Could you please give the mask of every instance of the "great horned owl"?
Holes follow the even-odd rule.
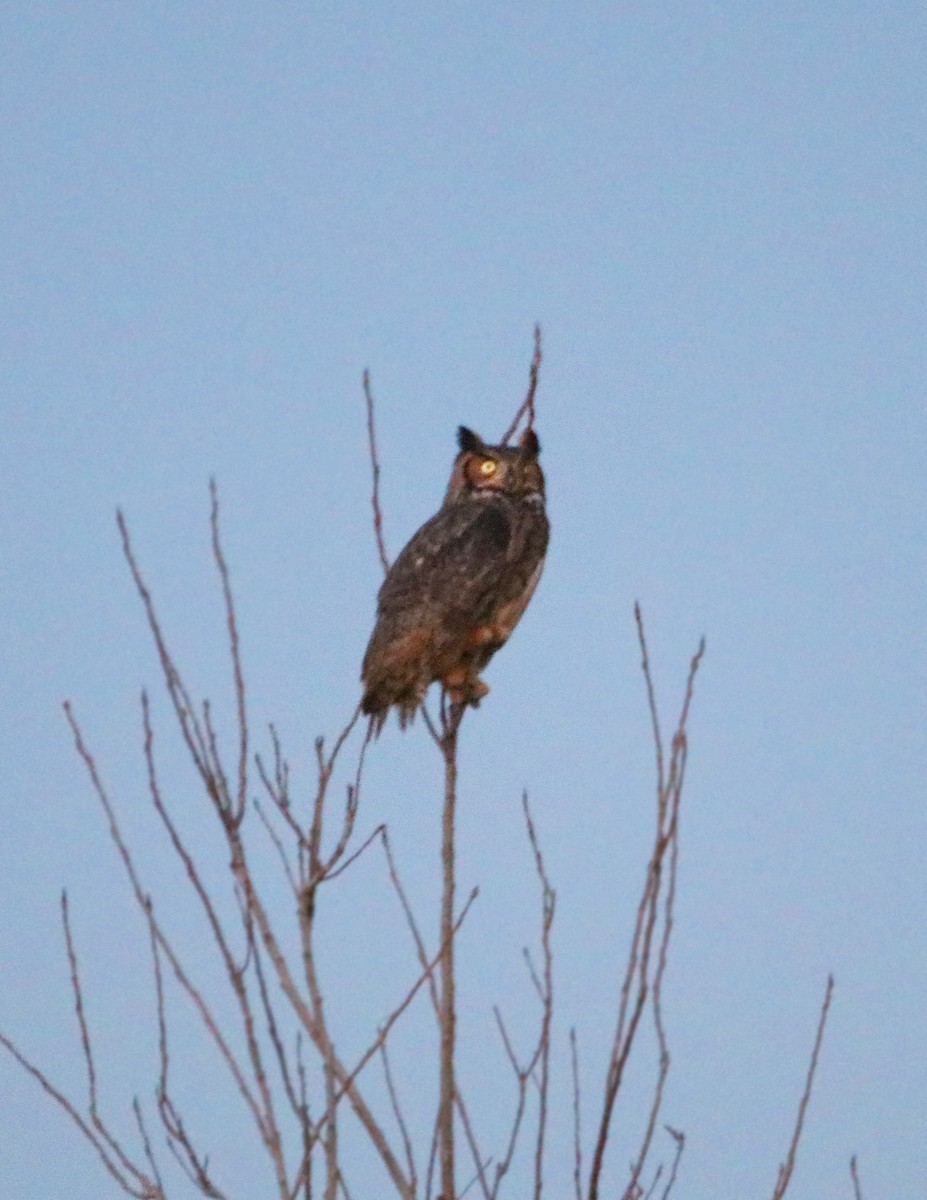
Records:
[[[485,444],[475,432],[461,426],[458,431],[459,447],[442,507],[414,535],[394,562],[379,592],[377,619],[362,665],[363,712],[372,716],[373,730],[379,734],[391,706],[397,706],[402,729],[412,719],[432,682],[440,681],[454,703],[477,705],[489,690],[478,674],[509,637],[530,600],[541,573],[549,537],[543,474],[538,461],[540,446],[537,436],[529,427],[517,448]]]

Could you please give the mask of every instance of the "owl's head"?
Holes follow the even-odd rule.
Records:
[[[485,444],[476,433],[461,425],[458,430],[459,454],[455,460],[444,504],[449,503],[475,493],[486,492],[502,493],[518,500],[525,500],[536,497],[543,503],[545,494],[544,475],[538,461],[540,450],[539,440],[533,428],[526,429],[517,447]]]

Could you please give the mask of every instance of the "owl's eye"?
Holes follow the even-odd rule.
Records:
[[[481,475],[487,478],[491,477],[497,471],[497,463],[491,459],[484,459],[480,464],[479,468]]]

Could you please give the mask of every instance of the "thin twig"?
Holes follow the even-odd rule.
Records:
[[[577,1039],[575,1026],[570,1028],[571,1064],[573,1094],[574,1171],[573,1172],[575,1200],[582,1200],[582,1151],[581,1128],[581,1094]]]
[[[301,1189],[303,1193],[303,1200],[312,1200],[312,1185],[311,1158],[314,1146],[318,1140],[318,1135],[315,1131],[310,1116],[306,1068],[303,1056],[301,1034],[297,1034],[295,1059],[299,1082],[299,1112],[303,1154],[300,1168],[293,1185],[290,1200],[297,1200]]]
[[[855,1154],[851,1157],[850,1164],[850,1171],[854,1189],[854,1200],[863,1200],[857,1167],[857,1157]]]
[[[255,762],[259,777],[267,793],[280,815],[292,832],[296,840],[298,853],[305,845],[305,835],[293,813],[289,793],[289,765],[283,757],[276,728],[271,723],[269,730],[274,752],[274,779],[270,778],[260,753],[255,755]]]
[[[61,891],[61,911],[75,1010],[79,1028],[88,1084],[88,1111],[92,1124],[119,1162],[124,1170],[131,1174],[137,1174],[136,1167],[124,1152],[120,1144],[111,1134],[99,1116],[96,1072],[89,1030],[85,1012],[76,951],[71,930],[67,892]]]
[[[544,965],[542,977],[536,978],[536,986],[542,1005],[542,1015],[537,1054],[540,1066],[539,1107],[535,1153],[535,1170],[534,1199],[539,1200],[542,1194],[544,1149],[547,1121],[549,1081],[550,1033],[553,1010],[553,963],[551,935],[556,905],[556,894],[549,881],[528,800],[527,792],[523,792],[522,801],[528,835],[542,892],[542,923],[541,940]]]
[[[214,905],[193,859],[163,801],[155,765],[152,726],[147,694],[142,692],[145,759],[148,773],[149,791],[153,804],[169,835],[174,849],[184,866],[189,880],[208,919],[215,944],[221,955],[227,976],[238,1005],[254,1082],[260,1097],[260,1103],[248,1089],[253,1101],[252,1112],[260,1135],[273,1162],[279,1191],[284,1200],[288,1194],[287,1176],[281,1135],[276,1116],[273,1092],[268,1080],[244,969],[237,964]],[[242,818],[224,807],[219,814],[227,836],[233,843],[240,829]],[[250,945],[251,936],[245,919],[246,938]],[[169,954],[176,973],[175,955]],[[149,905],[147,911],[149,920],[153,919]]]
[[[442,752],[445,766],[445,782],[442,824],[442,870],[441,939],[442,949],[440,961],[441,990],[440,1019],[440,1072],[438,1129],[441,1187],[444,1200],[456,1200],[454,1121],[456,1016],[453,936],[455,885],[455,820],[457,765],[457,735],[462,712],[455,714],[452,708],[450,717],[445,716],[443,722]]]
[[[373,482],[372,492],[373,521],[378,553],[385,576],[389,570],[389,561],[384,542],[382,514],[379,495],[380,467],[377,448],[375,425],[375,407],[370,384],[369,370],[364,370],[363,387],[366,401],[368,440]]]
[[[665,770],[663,744],[642,616],[639,605],[634,608],[656,754],[657,771],[656,824],[654,842],[637,911],[621,992],[616,1029],[607,1071],[604,1099],[589,1179],[589,1200],[598,1200],[601,1176],[614,1108],[648,996],[655,990],[654,1015],[660,1053],[660,1069],[644,1138],[624,1195],[627,1200],[640,1194],[639,1178],[646,1161],[662,1099],[669,1058],[660,1003],[660,993],[672,926],[672,905],[675,892],[676,848],[679,809],[685,773],[686,749],[686,726],[696,674],[705,650],[704,638],[691,661],[683,703],[674,738],[668,776]],[[656,974],[650,976],[655,943],[657,948]],[[669,866],[664,880],[664,867],[668,854]],[[660,923],[661,899],[663,919]]]
[[[625,1192],[625,1200],[631,1200],[632,1190],[634,1198],[643,1194],[643,1200],[653,1200],[658,1186],[663,1174],[664,1164],[660,1163],[657,1168],[650,1186],[646,1193],[642,1193],[642,1189],[639,1183],[633,1182]]]
[[[780,1200],[786,1193],[793,1171],[798,1147],[802,1133],[806,1111],[809,1103],[820,1050],[834,987],[834,976],[829,974],[824,998],[821,1009],[813,1048],[806,1076],[805,1085],[799,1106],[797,1117],[786,1161],[781,1165],[777,1182],[773,1195],[773,1200]]]
[[[284,1091],[295,1116],[301,1121],[303,1116],[301,1101],[297,1093],[288,1056],[279,1027],[279,1023],[265,976],[262,961],[262,951],[259,943],[254,936],[254,923],[250,921],[249,934],[253,962],[265,1019],[265,1026],[273,1046]]]
[[[249,1086],[241,1066],[202,995],[192,982],[172,944],[164,933],[155,917],[150,898],[142,887],[135,864],[116,817],[115,810],[100,775],[94,758],[84,742],[82,731],[68,701],[64,703],[64,710],[72,732],[78,754],[84,763],[98,799],[106,815],[110,836],[123,863],[137,903],[147,921],[158,946],[169,962],[175,977],[193,1004],[210,1036],[230,1070],[240,1093],[256,1122],[263,1138],[266,1134],[260,1107]]]
[[[329,882],[337,878],[349,869],[363,854],[376,839],[382,835],[386,826],[380,825],[374,829],[355,851],[354,851],[336,868],[327,873],[325,879]]]
[[[494,1011],[505,1049],[516,1078],[517,1088],[516,1106],[505,1153],[496,1166],[492,1196],[496,1197],[514,1156],[524,1116],[529,1080],[534,1080],[538,1089],[539,1103],[534,1158],[534,1200],[540,1200],[543,1184],[544,1151],[548,1111],[550,1036],[553,1007],[553,962],[551,936],[556,904],[556,895],[549,882],[526,791],[523,792],[522,803],[527,832],[542,893],[542,918],[541,939],[543,967],[540,973],[535,967],[529,951],[525,948],[524,955],[531,979],[543,1007],[537,1043],[529,1061],[523,1066],[519,1064],[498,1007]]]
[[[386,1041],[380,1045],[380,1052],[386,1083],[391,1105],[405,1150],[408,1173],[412,1195],[416,1195],[417,1187],[417,1177],[414,1153],[407,1123],[403,1114],[389,1060]]]
[[[294,895],[299,896],[300,886],[295,875],[285,848],[279,834],[272,824],[268,814],[259,800],[255,798],[252,803],[255,810],[264,828],[276,851],[287,880]]]
[[[416,947],[416,953],[423,968],[428,968],[428,957],[424,941],[400,878],[392,852],[388,831],[384,825],[381,830],[381,840],[387,862],[390,878],[401,904],[405,918]],[[458,1084],[455,1078],[455,1104],[472,1157],[484,1200],[490,1200],[490,1188],[485,1173],[486,1163],[478,1146],[470,1117]],[[428,985],[433,1008],[440,1025],[440,998],[433,972],[428,974]]]
[[[639,602],[635,602],[634,613],[638,637],[638,642],[641,653],[641,668],[645,679],[649,711],[652,727],[652,732],[657,764],[657,798],[659,806],[664,790],[664,776],[663,743],[650,664],[641,608]]]
[[[152,1171],[157,1187],[157,1195],[156,1200],[164,1200],[164,1188],[158,1165],[154,1155],[150,1139],[139,1100],[137,1096],[133,1098],[133,1109],[140,1135],[142,1139],[145,1156]]]
[[[210,764],[209,749],[192,700],[169,654],[155,610],[151,594],[143,578],[133,551],[126,521],[121,511],[117,511],[117,522],[122,541],[123,551],[137,590],[144,606],[150,630],[155,641],[167,689],[187,748],[211,800],[221,807],[223,799],[217,792],[215,779]]]
[[[669,792],[668,803],[662,806],[669,848],[669,864],[665,888],[662,926],[656,970],[654,974],[652,990],[652,1011],[657,1038],[659,1057],[658,1074],[646,1129],[637,1159],[632,1170],[629,1192],[639,1181],[649,1153],[662,1104],[665,1085],[670,1065],[670,1055],[662,1008],[662,988],[674,920],[674,907],[678,861],[678,815],[684,781],[687,755],[687,741],[684,728],[681,724],[673,738],[670,767],[667,787]],[[705,647],[701,645],[691,667],[683,713],[683,720],[687,713],[691,690],[691,681]]]
[[[685,1148],[685,1133],[668,1125],[664,1125],[666,1130],[676,1142],[676,1148],[668,1182],[662,1194],[661,1200],[667,1200],[676,1181],[679,1164]]]
[[[376,1150],[401,1196],[408,1196],[408,1181],[380,1126],[347,1070],[335,1054],[327,1030],[307,1003],[297,986],[267,912],[254,887],[253,880],[244,859],[244,848],[238,844],[236,851],[238,857],[233,859],[233,868],[246,895],[248,907],[256,918],[262,941],[272,964],[280,986],[295,1014],[324,1059],[329,1055],[337,1077],[355,1113]],[[325,1125],[324,1115],[317,1124],[317,1129]]]
[[[542,1046],[540,1040],[530,1059],[524,1066],[519,1063],[501,1013],[498,1006],[494,1006],[494,1013],[506,1053],[516,1078],[517,1090],[516,1105],[505,1152],[496,1164],[491,1195],[495,1199],[498,1195],[503,1180],[511,1165],[518,1142],[526,1106],[528,1081],[532,1078],[541,1054]]]
[[[6,1035],[0,1032],[0,1043],[23,1068],[61,1108],[79,1129],[89,1144],[94,1148],[106,1169],[126,1193],[140,1200],[160,1200],[160,1192],[156,1184],[134,1168],[132,1173],[141,1181],[134,1187],[113,1160],[106,1146],[68,1098],[54,1086],[44,1072],[33,1064]]]
[[[536,324],[534,328],[534,349],[529,374],[529,382],[527,392],[512,421],[501,440],[502,446],[506,445],[516,432],[523,417],[527,414],[526,429],[533,429],[535,417],[535,396],[537,388],[540,368],[542,361],[542,334],[540,325]]]
[[[228,567],[221,544],[218,493],[215,479],[210,479],[211,508],[210,521],[213,555],[220,575],[229,640],[230,657],[232,661],[239,733],[238,786],[235,814],[236,821],[240,823],[245,813],[247,794],[248,731],[244,676],[241,663],[239,638]]]
[[[339,1090],[338,1099],[342,1096],[367,1064],[385,1043],[392,1028],[410,1005],[445,953],[446,947],[442,944],[434,958],[430,961],[409,990],[404,998],[392,1011],[381,1027],[376,1038],[358,1062]],[[449,937],[453,942],[472,906],[479,894],[479,888],[473,887],[457,918],[453,923],[449,932]]]

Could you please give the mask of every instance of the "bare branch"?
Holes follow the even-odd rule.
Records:
[[[221,579],[229,641],[229,647],[234,677],[234,687],[238,717],[239,733],[238,786],[235,818],[239,823],[244,817],[247,793],[248,731],[245,697],[245,687],[240,655],[240,647],[236,616],[232,596],[229,573],[220,540],[219,501],[215,479],[210,479],[211,509],[210,524],[214,557]]]
[[[543,1159],[547,1120],[549,1080],[550,1031],[553,1009],[553,965],[551,936],[556,904],[556,895],[548,879],[526,792],[523,792],[522,801],[527,830],[542,891],[542,925],[541,938],[544,967],[542,978],[535,978],[536,987],[542,1004],[542,1018],[536,1057],[539,1061],[541,1075],[539,1087],[539,1108],[535,1156],[535,1173],[534,1194],[535,1200],[540,1200],[543,1182]]]
[[[270,815],[264,811],[264,807],[256,797],[253,801],[253,806],[268,836],[276,851],[283,870],[294,896],[299,897],[301,886],[296,877],[285,847],[279,834],[271,822]]]
[[[535,396],[537,388],[540,368],[542,361],[542,336],[540,324],[536,324],[534,330],[534,349],[529,374],[529,382],[527,392],[512,421],[501,440],[501,445],[506,445],[516,432],[521,421],[527,413],[526,429],[533,429],[535,417]]]
[[[639,1180],[650,1146],[662,1099],[669,1058],[660,1003],[662,982],[672,927],[672,908],[675,891],[676,847],[679,809],[685,773],[686,751],[686,725],[696,674],[705,650],[704,638],[691,661],[683,703],[673,742],[668,774],[665,769],[664,751],[640,605],[634,607],[657,760],[656,831],[640,900],[620,996],[618,1018],[607,1072],[603,1104],[589,1182],[589,1200],[598,1200],[601,1175],[614,1107],[648,996],[654,991],[654,1017],[660,1051],[659,1074],[643,1141],[624,1197],[629,1200],[640,1192]],[[657,964],[654,976],[650,973],[656,938]],[[669,863],[664,880],[664,866],[669,855]]]
[[[667,1200],[671,1192],[677,1177],[678,1167],[685,1148],[685,1135],[680,1131],[668,1125],[664,1126],[666,1130],[676,1142],[676,1148],[669,1179],[667,1185],[662,1194],[661,1200]]]
[[[346,1092],[363,1069],[385,1042],[392,1028],[412,1002],[425,982],[429,979],[445,953],[446,947],[442,944],[437,953],[427,965],[401,1002],[394,1008],[387,1019],[381,1027],[375,1040],[361,1057],[354,1069],[341,1086],[339,1091],[338,1100]],[[459,915],[453,923],[449,932],[450,939],[454,940],[469,911],[479,894],[479,888],[473,888]]]
[[[796,1122],[786,1161],[781,1165],[777,1182],[773,1195],[773,1200],[780,1200],[786,1193],[793,1171],[798,1147],[802,1133],[806,1112],[810,1098],[820,1050],[834,987],[834,976],[829,974],[824,998],[821,1009],[813,1048],[806,1076],[805,1085],[799,1106]]]
[[[140,1135],[142,1139],[145,1156],[149,1164],[157,1186],[157,1194],[155,1200],[163,1200],[165,1194],[163,1184],[158,1165],[153,1152],[149,1135],[145,1124],[141,1105],[137,1097],[133,1097],[133,1109]]]
[[[306,837],[293,812],[289,792],[289,765],[283,756],[276,728],[271,724],[269,728],[274,754],[274,777],[271,779],[260,753],[255,755],[255,762],[259,777],[269,797],[282,818],[295,837],[298,854],[302,851],[306,843]]]
[[[203,1024],[230,1070],[241,1095],[252,1114],[263,1138],[266,1134],[260,1109],[249,1086],[242,1069],[202,995],[192,982],[173,946],[164,933],[155,917],[151,900],[143,888],[132,857],[117,821],[114,808],[100,776],[94,759],[84,742],[82,732],[69,703],[65,702],[64,709],[74,737],[76,749],[86,768],[96,795],[107,817],[110,836],[123,863],[137,903],[148,923],[153,937],[170,964],[175,977],[195,1007]]]
[[[445,768],[444,802],[442,820],[442,875],[440,987],[440,1061],[438,1133],[442,1196],[447,1200],[456,1200],[454,1120],[456,1018],[453,931],[455,892],[455,822],[457,767],[457,734],[464,710],[447,714],[442,693],[442,735],[441,747]]]
[[[428,968],[428,957],[423,939],[398,873],[392,851],[387,829],[382,826],[381,837],[387,862],[390,878],[401,904],[409,929],[414,940],[419,961],[423,968]],[[484,1199],[489,1200],[490,1190],[485,1174],[485,1162],[478,1146],[466,1106],[455,1078],[455,1104],[473,1160]],[[433,1008],[440,1024],[440,999],[433,972],[428,973],[428,985]]]
[[[850,1169],[854,1190],[854,1200],[863,1200],[857,1167],[857,1155],[852,1155],[850,1162]]]
[[[363,377],[363,387],[366,401],[368,440],[373,482],[372,501],[374,532],[376,538],[378,553],[385,576],[389,570],[389,563],[384,540],[382,514],[379,495],[380,466],[378,456],[375,427],[375,407],[371,389],[369,371],[365,369]]]
[[[333,1069],[360,1122],[381,1158],[400,1195],[408,1196],[408,1184],[403,1171],[382,1130],[348,1072],[335,1054],[325,1027],[300,993],[265,909],[254,887],[253,881],[244,861],[244,848],[238,843],[232,865],[245,894],[248,908],[255,916],[262,941],[284,994],[296,1015],[324,1059],[330,1055]],[[317,1126],[324,1124],[324,1116]]]
[[[386,1042],[380,1045],[380,1053],[391,1106],[399,1129],[405,1152],[411,1192],[414,1196],[417,1189],[417,1178],[414,1154],[407,1124],[404,1117],[390,1066]]]
[[[493,1009],[506,1052],[516,1077],[517,1089],[516,1106],[505,1153],[496,1166],[492,1197],[497,1196],[503,1179],[510,1167],[516,1148],[524,1116],[529,1080],[535,1079],[538,1087],[539,1105],[534,1157],[534,1199],[540,1200],[543,1184],[543,1165],[549,1089],[550,1032],[553,1008],[553,964],[551,936],[556,904],[556,895],[549,882],[526,791],[521,797],[527,832],[534,859],[536,872],[541,885],[542,915],[541,939],[543,967],[540,973],[535,968],[529,952],[525,949],[525,957],[533,984],[541,1003],[542,1011],[537,1043],[528,1063],[523,1066],[518,1062],[499,1009]]]
[[[581,1094],[577,1039],[575,1027],[571,1027],[570,1034],[571,1058],[571,1067],[573,1092],[574,1167],[573,1176],[574,1182],[575,1200],[582,1200],[582,1151],[581,1128]]]
[[[650,664],[641,608],[639,602],[635,602],[634,613],[642,659],[641,667],[645,680],[657,766],[657,798],[658,806],[661,804],[665,786],[663,756],[663,743]]]
[[[133,1183],[114,1161],[106,1146],[92,1126],[85,1121],[73,1103],[53,1085],[44,1072],[33,1064],[6,1035],[0,1032],[0,1043],[29,1075],[38,1082],[42,1088],[69,1117],[97,1153],[106,1170],[127,1194],[139,1200],[163,1200],[163,1194],[157,1184],[135,1168],[132,1168]]]
[[[61,909],[75,1010],[79,1028],[88,1084],[88,1110],[91,1121],[95,1129],[127,1173],[138,1176],[139,1172],[99,1117],[95,1066],[89,1030],[85,1014],[76,953],[71,932],[67,894],[64,890],[61,896]]]
[[[138,566],[131,544],[127,525],[121,511],[117,511],[117,522],[122,540],[123,550],[137,590],[144,606],[150,630],[155,641],[167,689],[187,748],[212,802],[221,809],[225,801],[218,789],[211,767],[209,749],[193,703],[168,651],[156,613],[151,595]]]
[[[145,759],[152,802],[168,833],[173,847],[184,866],[189,880],[207,917],[215,944],[221,955],[227,976],[240,1012],[252,1074],[260,1097],[260,1105],[254,1097],[250,1106],[259,1132],[273,1163],[281,1196],[286,1200],[288,1189],[281,1134],[276,1117],[273,1093],[268,1080],[244,968],[238,966],[215,908],[196,866],[163,802],[154,761],[153,733],[147,696],[144,692],[142,698]],[[241,816],[229,813],[223,823],[227,833],[240,828]],[[246,922],[247,945],[251,945],[252,939]],[[149,920],[153,919],[150,904],[146,910]],[[210,726],[210,745],[215,744]],[[176,956],[171,955],[172,967]]]
[[[638,1157],[632,1169],[629,1190],[639,1183],[652,1142],[663,1099],[664,1089],[670,1066],[670,1056],[662,1009],[662,989],[674,919],[673,915],[678,861],[678,813],[685,773],[687,742],[684,730],[680,725],[673,739],[669,778],[671,792],[669,801],[670,827],[668,831],[669,843],[669,864],[666,881],[662,927],[657,964],[652,986],[652,1010],[659,1052],[659,1068],[647,1124]],[[684,710],[684,716],[688,706],[692,676],[698,662],[691,668]],[[700,646],[699,657],[704,650]]]

